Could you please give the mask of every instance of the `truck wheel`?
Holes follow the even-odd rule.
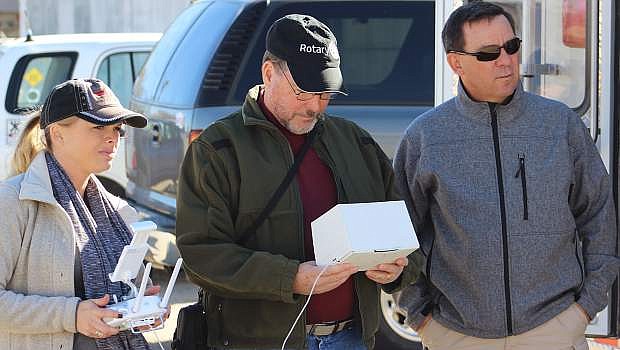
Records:
[[[416,333],[404,323],[405,315],[396,306],[393,296],[385,293],[381,292],[380,302],[381,310],[379,331],[376,338],[375,350],[422,350],[420,339]]]

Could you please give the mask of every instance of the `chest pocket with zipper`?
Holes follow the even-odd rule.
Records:
[[[515,178],[520,178],[521,180],[522,191],[523,213],[523,220],[528,220],[528,213],[527,182],[526,167],[525,154],[519,152],[518,157],[518,162],[519,166],[515,175]]]

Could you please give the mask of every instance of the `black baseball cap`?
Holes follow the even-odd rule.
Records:
[[[99,125],[109,125],[124,121],[128,125],[138,128],[142,128],[147,125],[147,121],[146,117],[139,113],[134,112],[123,107],[113,92],[105,83],[98,79],[72,79],[55,86],[48,96],[42,108],[40,122],[40,128],[43,129],[55,122],[74,116],[79,117],[89,122]]]
[[[299,14],[290,14],[275,21],[268,30],[266,37],[266,50],[286,62],[292,76],[298,87],[307,92],[338,92],[346,95],[346,91],[343,85],[343,79],[340,67],[340,56],[338,51],[336,38],[330,29],[324,24],[311,16]]]

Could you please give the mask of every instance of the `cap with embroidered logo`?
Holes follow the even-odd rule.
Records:
[[[311,16],[299,14],[291,14],[276,20],[268,30],[266,38],[266,50],[286,62],[292,76],[299,88],[308,92],[337,92],[347,94],[343,84],[343,79],[340,67],[340,56],[338,50],[336,37],[330,29],[324,24]]]
[[[41,130],[53,123],[74,116],[79,117],[89,122],[99,125],[110,125],[123,121],[128,125],[139,128],[143,128],[147,125],[147,121],[146,117],[139,113],[130,110],[123,107],[111,89],[99,79],[72,79],[55,86],[48,96],[42,108],[40,122]]]

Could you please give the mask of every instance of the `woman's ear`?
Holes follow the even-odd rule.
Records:
[[[63,133],[62,132],[58,125],[51,125],[50,128],[50,134],[53,142],[59,143],[63,143],[64,141]]]

